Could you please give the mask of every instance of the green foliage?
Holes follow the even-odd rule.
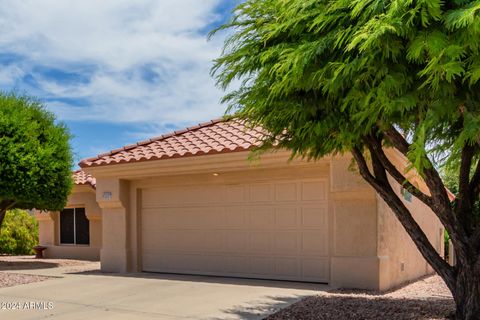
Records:
[[[38,244],[38,225],[36,219],[25,211],[17,209],[7,211],[1,233],[0,234],[0,253],[20,255],[25,254],[33,254],[33,247]]]
[[[72,186],[71,170],[72,166],[72,155],[69,144],[70,135],[67,129],[63,124],[55,122],[54,115],[46,110],[42,104],[30,98],[13,94],[0,93],[0,201],[15,201],[14,207],[25,209],[36,208],[42,210],[58,210],[64,207]]]
[[[450,238],[448,233],[445,229],[444,234],[444,256],[447,260],[451,253],[450,252],[449,244]]]
[[[445,185],[453,194],[457,194],[459,189],[458,186],[459,181],[458,172],[458,168],[450,165],[451,166],[446,166],[442,168],[442,173],[441,171],[442,179]]]
[[[231,34],[225,45],[223,53],[216,61],[212,71],[219,85],[226,89],[237,80],[241,81],[240,87],[229,92],[224,99],[230,106],[229,112],[265,127],[272,134],[265,140],[264,149],[276,145],[292,150],[294,154],[314,158],[349,150],[354,146],[362,147],[364,137],[371,133],[379,135],[393,127],[402,131],[412,144],[408,157],[419,172],[429,165],[427,154],[438,166],[458,158],[461,148],[466,144],[476,143],[480,138],[480,1],[403,0],[247,0],[236,8],[231,20],[219,29],[231,29]]]

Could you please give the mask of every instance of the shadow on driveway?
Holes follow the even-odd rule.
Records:
[[[287,296],[284,297],[280,296],[267,296],[268,302],[262,302],[252,303],[248,306],[238,306],[225,310],[221,310],[228,316],[229,320],[232,317],[236,319],[251,320],[264,319],[270,315],[275,313],[282,309],[283,309],[305,297],[306,296],[295,296],[297,297]],[[222,320],[226,318],[224,317],[220,318],[212,318],[212,320]],[[282,318],[285,319],[290,319],[288,318]]]
[[[224,277],[218,276],[190,275],[167,273],[153,273],[149,272],[129,273],[113,273],[103,272],[99,270],[88,270],[90,271],[73,272],[69,272],[70,274],[85,275],[94,275],[118,277],[150,279],[158,280],[196,282],[201,283],[222,284],[248,286],[269,287],[287,289],[308,290],[323,291],[331,289],[327,284],[321,283],[313,283],[288,281],[274,280],[268,280],[245,278]]]

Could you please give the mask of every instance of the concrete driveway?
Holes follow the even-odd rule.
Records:
[[[83,319],[221,319],[261,319],[270,314],[293,303],[306,296],[315,295],[318,291],[329,289],[324,285],[270,281],[194,276],[186,276],[142,273],[133,275],[119,274],[102,274],[98,272],[71,273],[62,268],[31,270],[16,270],[10,272],[53,276],[57,277],[45,281],[0,289],[0,319]],[[4,310],[20,305],[23,310]]]

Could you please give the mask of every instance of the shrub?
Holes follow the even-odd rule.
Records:
[[[38,244],[38,224],[35,218],[27,213],[25,210],[15,209],[7,212],[3,225],[0,231],[0,253],[20,255],[25,254],[33,254],[32,247]]]

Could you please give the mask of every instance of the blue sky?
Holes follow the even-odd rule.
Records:
[[[219,104],[222,93],[215,85],[209,74],[212,59],[219,56],[224,38],[222,33],[207,42],[207,33],[227,19],[237,0],[75,0],[0,0],[0,22],[2,33],[0,40],[0,89],[8,91],[12,90],[37,97],[69,127],[73,135],[72,144],[76,162],[83,158],[177,129],[222,116],[226,107]]]

